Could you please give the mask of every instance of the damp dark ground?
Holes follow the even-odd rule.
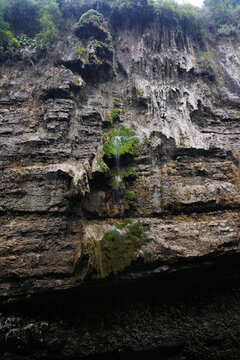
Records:
[[[212,360],[220,359],[225,360],[240,359],[240,290],[239,277],[228,274],[222,279],[218,277],[218,281],[214,281],[215,270],[206,268],[205,272],[199,272],[188,274],[183,272],[180,276],[172,275],[165,279],[155,278],[125,283],[120,283],[118,277],[113,277],[111,284],[101,284],[97,287],[93,286],[83,287],[71,293],[47,294],[15,303],[9,302],[1,306],[0,329],[0,358],[5,360],[22,359],[50,359],[127,360],[153,360],[157,359],[170,360]],[[234,268],[238,276],[238,262],[235,261]]]

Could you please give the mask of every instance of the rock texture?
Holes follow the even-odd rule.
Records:
[[[239,28],[234,35],[216,36],[214,42],[208,43],[195,26],[189,28],[183,23],[173,23],[156,16],[151,21],[119,24],[107,18],[110,33],[107,44],[101,43],[94,32],[84,40],[74,35],[71,29],[57,45],[49,62],[41,61],[32,66],[23,61],[3,63],[0,68],[0,163],[1,167],[0,218],[0,297],[1,301],[49,292],[78,289],[89,282],[92,276],[88,263],[89,259],[82,247],[90,232],[98,243],[114,221],[122,225],[122,219],[131,217],[148,225],[147,242],[139,251],[133,263],[118,274],[120,281],[154,276],[184,269],[191,273],[196,264],[209,264],[209,270],[221,257],[221,262],[239,254],[239,230],[240,180],[239,176],[240,124],[240,73]],[[103,161],[110,169],[114,168],[114,160],[107,159],[102,152],[103,136],[111,127],[129,126],[133,123],[141,142],[140,150],[133,156],[124,156],[120,159],[121,171],[127,171],[131,167],[136,173],[128,184],[122,183],[117,197],[111,186],[111,174],[100,169]],[[114,101],[121,112],[117,122],[109,123],[109,114],[114,108]],[[137,198],[127,204],[128,192],[134,190]],[[239,271],[235,268],[235,273],[226,272],[226,278],[239,276]],[[215,273],[216,280],[222,278],[223,272]],[[85,49],[85,53],[79,53],[78,45]]]

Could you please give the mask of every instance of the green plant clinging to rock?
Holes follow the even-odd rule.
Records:
[[[127,204],[125,205],[125,209],[128,210],[130,210],[131,206],[132,206],[134,201],[135,201],[137,197],[136,192],[136,190],[132,190],[130,191],[129,191],[128,195]]]
[[[113,63],[112,68],[113,72],[116,77],[118,77],[118,76],[115,65]]]
[[[109,120],[111,124],[115,121],[119,121],[120,119],[120,115],[121,111],[118,109],[113,109],[110,114],[109,116]]]
[[[136,260],[138,256],[138,251],[147,241],[146,230],[147,232],[147,225],[141,222],[125,222],[122,227],[113,225],[111,229],[105,233],[101,241],[98,241],[92,238],[87,239],[87,242],[85,246],[89,256],[89,260],[96,272],[96,278],[105,278],[111,274],[115,274],[130,265],[132,261]]]
[[[113,156],[120,156],[126,154],[132,154],[132,155],[136,152],[139,145],[139,138],[136,134],[136,131],[132,128],[127,128],[123,126],[122,125],[120,129],[113,129],[104,136],[104,144],[103,149],[105,154],[109,159]]]
[[[130,180],[128,179],[132,180],[136,178],[136,172],[133,168],[129,168],[126,172],[122,173],[124,174],[122,175],[125,180]]]
[[[74,27],[74,31],[77,37],[86,39],[89,38],[93,37],[99,41],[99,42],[112,43],[112,38],[108,28],[108,25],[103,15],[97,11],[92,9],[90,9],[85,13],[81,16],[78,22]]]

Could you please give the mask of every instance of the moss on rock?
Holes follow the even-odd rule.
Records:
[[[77,23],[74,27],[74,31],[77,37],[81,39],[89,39],[92,37],[102,43],[112,42],[112,37],[109,31],[107,22],[106,21],[103,15],[97,11],[92,9],[90,9],[80,17],[79,21]]]
[[[121,126],[121,128],[117,130],[113,129],[104,136],[104,144],[103,149],[105,154],[109,159],[113,156],[120,156],[125,154],[129,154],[133,155],[136,151],[138,147],[140,142],[139,138],[136,133],[136,131],[132,128],[127,128],[123,126]]]
[[[130,210],[130,209],[137,197],[135,188],[134,190],[129,191],[127,201],[127,203],[125,207],[126,210]]]
[[[110,114],[109,116],[109,120],[111,124],[115,121],[119,121],[120,120],[120,116],[121,110],[117,109],[113,109]]]
[[[134,222],[125,222],[122,227],[114,225],[105,233],[100,242],[93,238],[88,238],[85,245],[86,249],[89,254],[89,259],[95,271],[95,278],[104,278],[123,270],[132,263],[132,261],[136,260],[138,256],[138,250],[146,243],[147,239],[146,233],[147,225],[141,222]]]

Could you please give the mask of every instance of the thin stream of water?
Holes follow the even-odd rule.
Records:
[[[120,174],[120,155],[124,145],[127,141],[129,141],[133,138],[139,138],[136,136],[123,136],[119,135],[121,136],[115,136],[113,141],[115,164],[116,170],[115,181],[114,181],[116,188],[115,187],[117,198],[118,200],[119,194],[119,190],[120,184],[122,180]]]
[[[116,174],[115,179],[116,185],[117,199],[118,197],[119,187],[121,182],[120,169],[120,153],[122,144],[121,137],[122,136],[116,136],[113,143],[115,152],[115,158]]]

